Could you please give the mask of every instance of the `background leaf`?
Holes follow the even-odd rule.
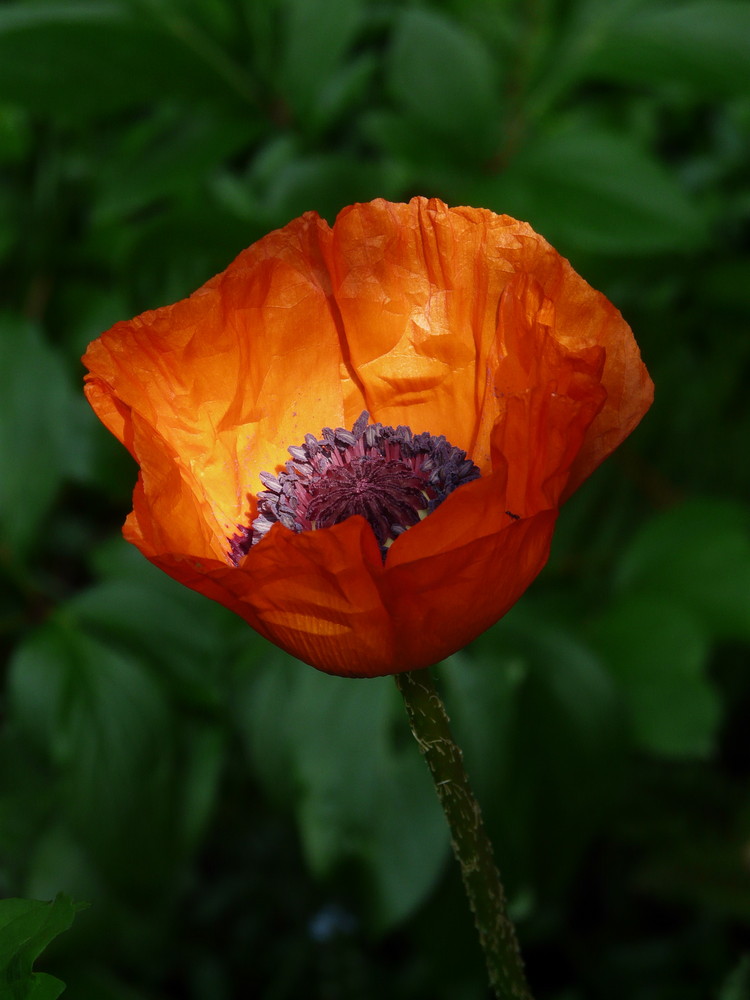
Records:
[[[14,1000],[54,1000],[64,990],[64,984],[52,976],[31,971],[33,964],[43,950],[55,937],[69,928],[76,912],[83,904],[76,904],[63,895],[58,895],[53,902],[19,899],[0,899],[0,990]]]
[[[620,685],[630,709],[630,716],[636,741],[644,749],[658,754],[679,756],[708,755],[711,751],[720,712],[718,693],[712,687],[706,675],[708,648],[707,635],[687,612],[674,604],[669,597],[639,597],[618,603],[618,607],[598,620],[593,630],[594,642]]]
[[[0,9],[0,98],[21,103],[34,112],[58,114],[67,119],[96,118],[147,102],[154,93],[190,100],[203,100],[220,97],[231,102],[248,98],[226,82],[200,51],[152,19],[136,16],[125,3],[104,0],[58,3],[43,1],[9,5]]]
[[[272,797],[294,803],[304,852],[313,871],[326,876],[355,858],[363,862],[371,874],[375,923],[382,931],[401,921],[418,906],[432,888],[446,859],[448,832],[423,763],[403,737],[405,724],[392,684],[378,679],[354,686],[344,679],[324,677],[310,671],[300,674],[293,662],[278,656],[255,673],[254,681],[243,693],[241,716],[248,726],[248,745],[254,764]]]
[[[627,547],[620,560],[616,584],[625,592],[653,595],[670,595],[670,599],[681,604],[696,622],[700,622],[716,636],[748,640],[750,636],[750,522],[747,506],[726,501],[697,499],[671,509],[648,522]]]
[[[681,4],[639,4],[619,22],[604,44],[595,49],[585,66],[587,71],[601,77],[630,83],[672,86],[679,83],[703,95],[709,93],[723,96],[746,95],[750,84],[750,60],[744,40],[750,31],[750,8],[741,0],[692,0]]]
[[[477,152],[489,149],[497,134],[499,104],[497,97],[497,68],[479,39],[468,32],[463,31],[436,12],[416,7],[403,12],[397,19],[388,68],[388,84],[395,101],[411,119],[442,137]]]
[[[280,70],[280,77],[285,94],[299,117],[302,127],[320,112],[323,95],[362,24],[365,7],[360,0],[344,0],[334,5],[318,0],[284,0],[284,24],[285,44]]]
[[[706,215],[698,205],[692,203],[673,176],[631,138],[591,126],[575,125],[532,138],[501,174],[489,181],[481,179],[475,192],[476,199],[521,218],[534,217],[539,228],[552,242],[594,254],[650,254],[699,248],[707,236]]]
[[[60,489],[65,475],[79,473],[85,464],[86,434],[73,434],[75,415],[80,409],[80,398],[75,396],[61,359],[33,324],[5,315],[0,317],[0,462],[3,472],[0,482],[0,525],[8,544],[16,551],[23,551],[40,542],[43,522]]]

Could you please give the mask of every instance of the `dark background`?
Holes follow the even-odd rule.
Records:
[[[50,899],[60,890],[92,904],[45,953],[40,965],[66,981],[69,1000],[380,1000],[480,1000],[486,996],[482,964],[438,809],[391,679],[356,682],[327,677],[280,654],[227,612],[161,576],[119,538],[137,470],[82,401],[80,356],[87,342],[113,322],[188,294],[262,234],[313,208],[329,219],[353,200],[434,195],[527,219],[619,306],[631,323],[657,388],[656,402],[638,430],[563,509],[550,564],[510,616],[436,671],[497,848],[537,1000],[745,1000],[750,994],[750,670],[749,406],[750,5],[742,0],[449,0],[418,3],[365,0],[19,0],[0,4],[0,678],[0,895]]]

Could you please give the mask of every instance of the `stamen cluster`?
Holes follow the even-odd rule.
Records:
[[[254,544],[262,540],[276,522],[296,532],[330,527],[356,514],[363,516],[372,527],[384,557],[395,538],[430,513],[457,487],[478,478],[479,470],[461,449],[451,445],[444,436],[432,436],[427,431],[416,435],[406,426],[394,427],[368,423],[370,413],[363,411],[351,430],[323,428],[321,440],[308,433],[302,445],[288,448],[291,458],[278,476],[262,471],[260,478],[266,488],[257,497],[258,514],[250,529],[232,539],[232,556],[236,561]]]

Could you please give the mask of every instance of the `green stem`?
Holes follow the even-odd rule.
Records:
[[[458,862],[484,954],[490,982],[499,1000],[532,1000],[525,974],[515,929],[508,915],[505,893],[493,856],[492,847],[484,826],[479,805],[473,794],[462,761],[462,752],[453,740],[445,708],[436,690],[429,669],[395,675],[396,683],[404,699],[411,729],[429,768],[450,829],[453,852]]]

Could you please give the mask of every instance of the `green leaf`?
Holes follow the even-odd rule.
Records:
[[[0,900],[0,996],[9,1000],[54,1000],[64,991],[64,984],[52,976],[32,971],[33,963],[52,940],[70,927],[76,913],[87,904],[76,903],[61,893],[51,902],[15,898]]]
[[[747,41],[750,36],[750,5],[739,0],[695,0],[695,2],[664,4],[644,3],[618,22],[603,44],[593,50],[581,68],[582,74],[632,83],[638,86],[658,84],[671,87],[679,83],[691,88],[703,98],[708,94],[722,96],[746,94],[750,85],[750,54]]]
[[[97,183],[101,192],[95,207],[94,222],[100,224],[122,219],[126,214],[143,209],[156,200],[189,195],[197,196],[205,183],[207,176],[229,156],[251,143],[257,134],[258,125],[246,116],[236,118],[198,109],[186,119],[184,115],[176,116],[171,112],[158,116],[145,127],[142,123],[125,134],[117,155],[103,165],[97,173]]]
[[[185,845],[191,852],[197,848],[211,818],[218,796],[223,767],[226,761],[227,738],[225,732],[217,726],[196,726],[189,727],[185,743],[184,752],[186,756],[185,769],[186,773],[181,801],[180,831]]]
[[[50,113],[78,119],[105,115],[170,95],[178,98],[204,101],[213,98],[242,97],[200,47],[191,34],[186,38],[158,26],[152,19],[130,13],[126,5],[110,0],[81,0],[64,4],[47,0],[8,4],[0,8],[0,99],[18,102],[34,113]]]
[[[500,114],[496,65],[481,41],[458,24],[431,10],[413,7],[398,16],[386,66],[388,87],[393,98],[407,116],[445,138],[459,142],[461,149],[477,156],[486,155],[493,147],[499,128]]]
[[[7,188],[0,191],[0,263],[11,257],[13,248],[16,244],[18,236],[18,227],[11,220],[13,216],[13,193]]]
[[[616,39],[619,26],[631,12],[650,0],[608,0],[607,4],[599,0],[579,0],[568,8],[563,24],[557,26],[551,18],[546,30],[546,44],[538,46],[535,62],[536,77],[533,89],[526,100],[527,112],[532,120],[540,120],[550,113],[550,109],[560,104],[576,85],[585,79],[590,56],[612,39]]]
[[[103,902],[106,896],[101,872],[89,854],[64,823],[62,812],[57,801],[45,816],[45,822],[37,824],[18,853],[23,858],[24,870],[22,885],[25,896],[37,899],[47,899],[61,890],[83,896],[97,907]],[[59,797],[59,784],[52,784],[48,770],[46,777],[47,784],[53,794]],[[91,928],[90,922],[87,927],[80,930],[88,932]]]
[[[745,954],[741,959],[736,967],[728,977],[718,995],[717,1000],[746,1000],[750,993],[750,954]]]
[[[389,690],[383,682],[352,683],[349,679],[322,676],[293,664],[299,675],[294,682],[294,695],[287,707],[289,728],[293,734],[292,765],[298,789],[297,810],[304,848],[312,870],[320,875],[330,872],[343,857],[356,853],[361,839],[367,832],[374,815],[379,783],[378,756],[382,751],[386,732]]]
[[[264,208],[269,219],[286,219],[297,216],[308,210],[315,210],[332,223],[340,209],[349,204],[389,194],[383,188],[383,173],[374,164],[343,154],[320,154],[307,157],[300,156],[279,170],[269,186],[263,201]]]
[[[139,554],[145,571],[134,580],[118,579],[107,580],[76,595],[67,606],[67,611],[89,633],[113,647],[166,667],[166,675],[179,695],[200,706],[215,706],[221,698],[215,666],[227,650],[227,640],[236,634],[233,629],[234,619],[213,604],[175,583],[145,562]],[[248,641],[262,643],[237,619],[237,631],[248,631]],[[231,623],[227,629],[227,618]]]
[[[374,53],[365,53],[352,59],[335,72],[320,90],[314,116],[323,125],[327,126],[344,117],[346,112],[351,112],[354,104],[365,96],[368,88],[378,72],[379,62]]]
[[[399,725],[406,741],[402,749],[389,751],[382,760],[369,833],[363,850],[374,895],[374,927],[379,932],[384,932],[405,921],[429,895],[449,859],[449,831],[436,794],[430,773],[408,729],[401,699],[394,699],[399,715]]]
[[[104,645],[59,616],[31,634],[17,650],[11,662],[9,678],[9,707],[15,723],[48,758],[61,777],[61,815],[114,881],[122,880],[135,890],[134,868],[143,883],[166,873],[160,838],[172,822],[171,716],[158,684],[137,659]],[[134,816],[142,816],[139,823],[133,824]]]
[[[713,637],[750,640],[750,508],[731,501],[696,499],[661,513],[647,522],[635,536],[620,560],[616,582],[621,591],[631,594],[669,594],[670,600],[683,606]]]
[[[301,126],[305,125],[305,118],[314,112],[320,95],[338,68],[362,21],[363,0],[337,0],[336,4],[325,0],[285,0],[282,6],[284,11],[285,45],[279,78],[285,94],[297,113]]]
[[[233,700],[254,766],[270,795],[294,809],[307,861],[316,876],[325,877],[349,860],[358,859],[364,866],[371,893],[372,924],[381,932],[402,921],[424,900],[441,872],[448,848],[448,832],[427,770],[410,736],[400,700],[390,678],[359,681],[322,675],[274,652],[261,663],[255,662],[246,686]]]
[[[56,790],[50,780],[49,769],[44,766],[14,722],[11,714],[7,713],[0,734],[0,857],[2,861],[3,879],[6,885],[22,887],[25,894],[44,899],[69,885],[58,882],[40,892],[28,879],[28,853],[31,845],[35,845],[56,804]],[[86,898],[92,898],[85,890]]]
[[[494,178],[473,183],[469,189],[470,201],[529,221],[564,253],[579,250],[597,254],[652,254],[695,249],[707,238],[706,220],[700,209],[689,200],[677,181],[649,152],[638,145],[631,137],[577,124],[535,136],[522,148],[503,173]]]
[[[236,724],[259,781],[272,801],[292,809],[297,792],[297,782],[293,757],[295,738],[295,732],[288,709],[295,696],[297,679],[293,661],[274,648],[270,647],[260,658],[255,650],[240,658],[238,665],[238,679],[229,704],[236,718]]]
[[[639,594],[620,601],[599,617],[590,629],[592,641],[612,673],[627,703],[634,737],[640,748],[655,754],[672,757],[704,757],[712,751],[720,715],[720,699],[706,675],[709,646],[707,634],[691,613],[675,602],[672,593],[660,594]]]
[[[31,128],[27,117],[20,108],[12,104],[0,103],[0,164],[6,164],[20,161],[27,154],[31,144]]]
[[[248,735],[248,745],[257,773],[274,799],[289,802],[296,812],[305,853],[312,870],[319,876],[327,875],[342,859],[355,853],[357,842],[368,826],[375,794],[376,777],[373,765],[373,750],[382,740],[384,687],[368,682],[361,684],[322,675],[270,650],[268,657],[256,664],[250,686],[241,697],[242,725]]]
[[[0,482],[0,527],[7,543],[17,552],[24,552],[40,539],[44,519],[49,513],[65,474],[77,470],[86,441],[71,433],[80,401],[74,396],[61,360],[53,349],[45,343],[38,329],[28,321],[6,314],[0,317]]]
[[[456,144],[449,142],[425,126],[402,114],[392,111],[373,110],[362,115],[360,121],[361,130],[369,142],[387,155],[384,170],[384,182],[391,185],[395,198],[400,197],[404,191],[413,190],[446,192],[463,190],[467,180],[465,165],[455,160]],[[466,200],[461,196],[462,203]]]
[[[440,670],[440,678],[445,690],[446,705],[465,757],[470,779],[481,800],[495,798],[498,788],[508,782],[513,765],[511,745],[520,687],[527,676],[527,667],[523,657],[491,652],[489,648],[497,634],[495,630],[472,648],[470,653],[459,653],[450,658]]]
[[[603,664],[590,648],[525,602],[471,646],[469,664],[449,662],[445,669],[446,701],[459,743],[465,747],[466,768],[479,794],[512,891],[531,884],[547,892],[560,892],[568,885],[587,846],[600,830],[611,806],[622,762],[623,728],[622,709],[615,687]],[[554,851],[550,851],[548,830],[555,830]]]

